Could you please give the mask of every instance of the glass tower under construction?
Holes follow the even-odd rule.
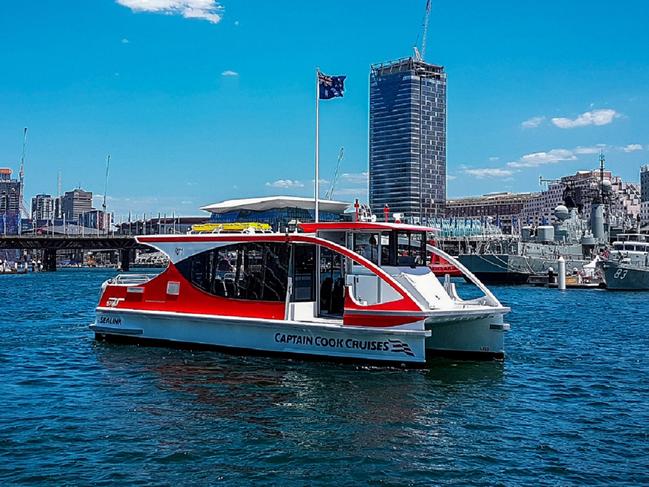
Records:
[[[380,214],[387,203],[391,213],[400,212],[407,221],[425,224],[432,218],[444,216],[444,209],[446,198],[446,74],[443,67],[430,64],[411,58],[371,66],[370,76],[369,191],[370,205],[374,213]]]

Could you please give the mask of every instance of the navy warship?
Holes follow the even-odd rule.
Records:
[[[604,179],[604,157],[600,155],[600,180],[589,189],[591,204],[590,220],[583,217],[582,193],[569,185],[563,191],[563,203],[554,209],[554,223],[522,227],[520,235],[505,237],[485,238],[458,256],[459,261],[483,282],[493,283],[526,284],[531,276],[546,275],[556,270],[559,257],[563,257],[566,262],[566,268],[575,271],[582,270],[584,266],[595,259],[606,247],[609,241],[607,227],[605,223],[605,206],[610,203],[612,192],[611,181]]]

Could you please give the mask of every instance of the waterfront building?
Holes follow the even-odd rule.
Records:
[[[84,227],[96,229],[105,232],[108,228],[110,221],[110,215],[101,210],[95,209],[94,208],[90,210],[85,212],[80,215],[81,223]]]
[[[73,190],[66,192],[62,198],[62,202],[61,204],[63,215],[68,222],[78,222],[82,214],[92,210],[92,192],[85,191],[79,187]]]
[[[54,200],[50,194],[38,194],[32,198],[31,207],[31,218],[35,221],[49,221],[54,219]]]
[[[539,193],[521,193],[501,192],[492,193],[481,196],[466,197],[446,200],[446,217],[456,219],[476,219],[482,221],[490,219],[492,224],[500,228],[503,233],[518,233],[524,205],[533,199],[539,196]]]
[[[273,196],[269,197],[228,200],[200,208],[211,213],[210,223],[234,223],[243,222],[268,223],[274,230],[284,231],[292,221],[307,222],[314,222],[315,204],[314,199],[310,198],[287,196]],[[345,210],[351,206],[349,203],[329,200],[319,200],[319,218],[320,222],[341,221],[344,217]]]
[[[379,215],[387,204],[392,213],[401,213],[406,221],[428,223],[431,218],[443,217],[446,198],[446,92],[447,77],[443,67],[411,58],[385,63],[372,65],[370,76],[369,153],[369,196],[371,209]]]
[[[542,191],[538,196],[525,203],[523,210],[523,223],[535,225],[551,223],[555,220],[554,209],[559,205],[564,203],[564,192],[568,187],[573,195],[574,201],[584,218],[589,219],[593,197],[597,194],[600,182],[600,170],[580,171],[573,175],[563,177],[549,184],[546,190]],[[603,174],[604,179],[611,182],[611,200],[607,219],[612,227],[630,228],[636,224],[640,213],[640,189],[637,184],[624,182],[620,177],[614,175],[606,169]]]
[[[645,226],[649,225],[649,165],[645,165],[641,167],[640,175],[641,197],[641,208],[640,213],[641,225]]]
[[[20,181],[11,177],[12,173],[11,169],[7,168],[0,168],[0,233],[5,234],[19,234],[21,204],[22,198],[22,186]]]

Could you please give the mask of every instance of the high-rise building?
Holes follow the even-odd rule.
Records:
[[[641,206],[640,213],[641,225],[644,226],[649,224],[649,165],[641,166],[640,177],[640,185],[641,187],[640,192]]]
[[[425,223],[431,218],[444,216],[446,196],[446,74],[443,67],[434,65],[412,58],[400,60],[371,66],[370,80],[369,187],[370,206],[375,213],[381,213],[385,205],[389,206],[391,212],[401,213],[406,220]]]
[[[48,221],[52,220],[54,217],[54,200],[50,194],[38,194],[32,198],[31,208],[32,216],[31,214],[32,220],[39,221],[43,220]]]
[[[12,173],[11,169],[5,168],[0,168],[0,233],[5,234],[16,234],[20,232],[20,213],[22,197],[22,186],[19,180],[11,178]]]
[[[21,190],[21,186],[19,180],[13,179],[11,178],[12,172],[10,168],[0,168],[0,214],[5,214],[13,216],[20,214]]]
[[[62,198],[62,209],[63,215],[68,222],[79,222],[80,215],[91,210],[92,208],[92,192],[83,191],[80,187],[71,191],[66,192]]]

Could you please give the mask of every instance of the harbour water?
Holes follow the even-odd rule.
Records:
[[[512,307],[505,362],[472,362],[434,361],[427,370],[391,370],[273,358],[233,356],[209,351],[200,352],[96,343],[88,329],[101,285],[114,271],[74,269],[19,276],[0,276],[0,480],[1,484],[78,485],[196,485],[261,483],[286,485],[362,483],[491,485],[542,484],[649,484],[649,306],[646,294],[592,290],[561,292],[545,288],[491,287],[500,300]]]

